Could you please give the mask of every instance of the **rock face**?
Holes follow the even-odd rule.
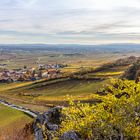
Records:
[[[34,130],[36,130],[37,137],[38,139],[35,140],[43,140],[44,138],[42,137],[43,133],[42,129],[38,128],[38,125],[36,124],[40,124],[45,126],[45,133],[47,136],[47,140],[53,140],[54,136],[55,136],[56,132],[58,132],[60,124],[61,124],[62,112],[62,108],[64,107],[59,106],[48,110],[48,111],[42,114],[38,114],[37,119],[36,117],[35,125],[36,129],[34,127]],[[58,139],[63,140],[82,140],[78,137],[80,136],[74,131],[68,131],[70,132],[66,132]]]
[[[62,113],[62,108],[64,108],[60,106],[50,109],[46,112],[42,114],[38,113],[40,112],[35,112],[29,109],[19,106],[12,104],[3,100],[0,100],[0,103],[7,106],[17,110],[19,110],[26,113],[34,118],[35,118],[35,123],[34,121],[33,127],[35,135],[35,139],[38,140],[44,140],[45,136],[46,136],[47,136],[47,140],[53,140],[54,137],[56,133],[59,129],[59,127],[61,123]],[[78,136],[76,132],[74,131],[68,131],[70,132],[65,132],[60,138],[60,140],[81,140]],[[45,128],[44,130],[42,126],[45,126]],[[45,132],[45,135],[44,134]]]
[[[58,106],[59,107],[55,107],[49,110],[45,113],[43,114],[45,118],[45,121],[51,122],[56,124],[60,124],[61,120],[61,117],[62,107]]]
[[[78,136],[75,131],[68,131],[70,132],[65,132],[60,139],[61,140],[81,140]]]
[[[46,131],[45,132],[47,136],[47,140],[52,140],[55,134],[59,129],[59,125],[61,124],[62,111],[62,107],[58,106],[59,107],[55,107],[51,109],[50,109],[46,112],[42,114],[38,114],[38,115],[35,122],[37,124],[35,125],[37,128],[38,124],[37,126],[38,123],[45,126],[46,130],[45,128]],[[63,140],[81,140],[78,135],[77,135],[75,131],[68,131],[70,132],[66,132],[58,139]],[[35,130],[39,132],[36,132],[38,139],[36,140],[43,140],[43,138],[41,137],[43,133],[43,131],[38,128]]]
[[[61,115],[62,107],[57,106],[59,107],[55,107],[51,109],[50,109],[46,112],[42,114],[39,114],[38,112],[38,114],[35,121],[34,125],[34,129],[36,136],[36,140],[41,140],[45,139],[43,137],[43,129],[42,131],[41,126],[45,126],[45,131],[46,129],[45,134],[47,135],[47,139],[50,140],[54,139],[52,138],[54,137],[50,134],[53,133],[55,133],[59,128],[59,127],[61,120]],[[37,126],[39,125],[40,127]],[[49,133],[50,131],[51,133]]]
[[[57,106],[59,107],[55,107],[51,109],[50,109],[46,112],[42,114],[38,114],[36,119],[36,123],[39,123],[43,125],[43,124],[48,128],[46,129],[55,131],[57,129],[59,124],[60,124],[61,113],[62,107],[61,107]]]
[[[35,122],[33,126],[35,135],[35,139],[38,140],[43,140],[44,138],[42,129],[38,127],[37,123]]]

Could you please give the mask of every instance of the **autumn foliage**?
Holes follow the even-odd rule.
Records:
[[[64,117],[63,117],[60,131],[60,135],[71,130],[73,130],[78,134],[81,139],[90,140],[125,140],[123,139],[132,140],[136,140],[140,139],[140,83],[136,83],[132,81],[124,80],[112,80],[110,85],[106,86],[103,90],[104,94],[100,95],[99,94],[95,95],[94,93],[93,98],[99,98],[102,102],[98,104],[94,105],[88,104],[83,104],[79,102],[70,101],[70,106],[67,108],[63,109],[63,111]]]

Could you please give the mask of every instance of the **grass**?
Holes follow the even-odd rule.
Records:
[[[0,87],[1,92],[0,95],[2,98],[6,98],[6,100],[13,101],[13,103],[15,103],[29,108],[38,111],[46,111],[47,109],[47,107],[43,107],[43,105],[50,105],[50,101],[52,105],[53,104],[56,104],[58,100],[61,102],[68,99],[64,96],[68,95],[72,96],[75,98],[81,98],[82,101],[85,97],[85,96],[89,96],[97,91],[98,88],[103,87],[103,85],[107,83],[107,80],[103,81],[87,80],[80,80],[65,78],[62,79],[57,79],[49,81],[43,80],[38,81],[34,82],[20,83],[13,83],[8,86],[6,84],[0,85],[1,89]]]
[[[96,92],[98,88],[105,84],[107,82],[103,81],[101,83],[101,81],[79,80],[66,80],[68,81],[61,82],[56,84],[50,85],[46,87],[42,87],[42,89],[37,89],[36,92],[37,92],[41,91],[40,92],[43,96],[44,98],[44,96],[48,97],[52,97],[70,95],[74,96],[86,94],[90,94]]]
[[[27,115],[20,111],[18,111],[14,109],[12,109],[3,105],[0,105],[0,139],[4,139],[5,136],[10,137],[14,137],[15,134],[16,136],[16,132],[17,134],[19,130],[20,131],[24,128],[26,124],[28,124],[32,123],[33,119]],[[33,137],[32,135],[31,137]]]
[[[107,83],[108,83],[108,80],[101,81],[83,80],[68,79],[64,78],[65,79],[61,79],[49,81],[42,81],[30,84],[26,84],[26,86],[15,88],[7,91],[5,89],[4,93],[1,93],[2,96],[9,98],[9,100],[15,100],[13,101],[17,104],[30,108],[34,110],[41,111],[46,111],[48,108],[43,105],[49,105],[49,106],[61,104],[65,101],[69,100],[68,99],[67,95],[72,96],[74,97],[72,98],[83,100],[89,100],[91,94],[95,93],[98,89],[102,87]],[[22,103],[25,102],[27,103]]]
[[[0,113],[1,111],[0,116],[0,128],[7,126],[14,122],[18,120],[24,119],[25,123],[32,121],[32,118],[31,118],[22,112],[18,111],[14,109],[12,109],[8,107],[6,107],[2,105],[0,105]]]
[[[94,77],[99,78],[104,78],[115,77],[119,76],[118,77],[122,75],[124,72],[125,71],[114,71],[110,72],[108,71],[106,72],[101,72],[93,73],[85,74],[85,76],[87,76],[91,78],[96,78]]]
[[[106,82],[107,81],[84,80],[80,80],[65,78],[61,79],[57,79],[50,81],[42,81],[38,82],[28,83],[22,84],[25,86],[19,86],[18,84],[13,86],[11,86],[10,90],[8,87],[6,91],[6,86],[7,85],[3,85],[3,89],[5,87],[4,93],[8,93],[12,95],[14,94],[14,95],[33,96],[35,95],[51,97],[61,96],[70,95],[76,96],[77,95],[88,94],[96,92],[99,87],[103,86]]]
[[[5,83],[7,84],[3,83],[5,84],[0,84],[0,92],[6,91],[9,90],[16,88],[25,86],[31,84],[33,82],[24,82],[20,83],[22,82],[19,82],[15,83],[11,83],[9,84]]]
[[[123,74],[123,71],[118,71],[120,72],[105,72],[101,73],[99,72],[94,75],[99,76],[101,75],[102,76],[110,76],[119,75]]]

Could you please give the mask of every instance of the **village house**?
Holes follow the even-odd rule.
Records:
[[[59,77],[61,72],[60,71],[59,69],[64,65],[56,64],[44,64],[46,65],[39,64],[38,67],[38,69],[32,68],[26,68],[28,67],[21,69],[5,70],[5,69],[0,71],[0,82],[8,82],[25,81],[31,81],[38,80],[44,78],[50,79],[53,78],[57,78]]]

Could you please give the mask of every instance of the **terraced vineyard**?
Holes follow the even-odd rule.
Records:
[[[88,71],[86,68],[86,71],[79,69],[79,72],[76,72],[76,76],[67,76],[66,78],[54,79],[50,80],[44,79],[33,82],[25,82],[13,83],[6,85],[8,84],[1,84],[0,87],[1,96],[6,99],[11,100],[14,102],[37,111],[46,111],[48,107],[61,104],[61,105],[66,103],[68,97],[66,96],[73,96],[73,98],[83,100],[88,100],[90,97],[90,95],[96,93],[98,89],[103,87],[110,82],[110,78],[117,78],[121,76],[127,68],[129,66],[123,66],[117,67],[119,66],[115,67],[114,67],[103,70],[97,71],[98,72],[92,71]]]

